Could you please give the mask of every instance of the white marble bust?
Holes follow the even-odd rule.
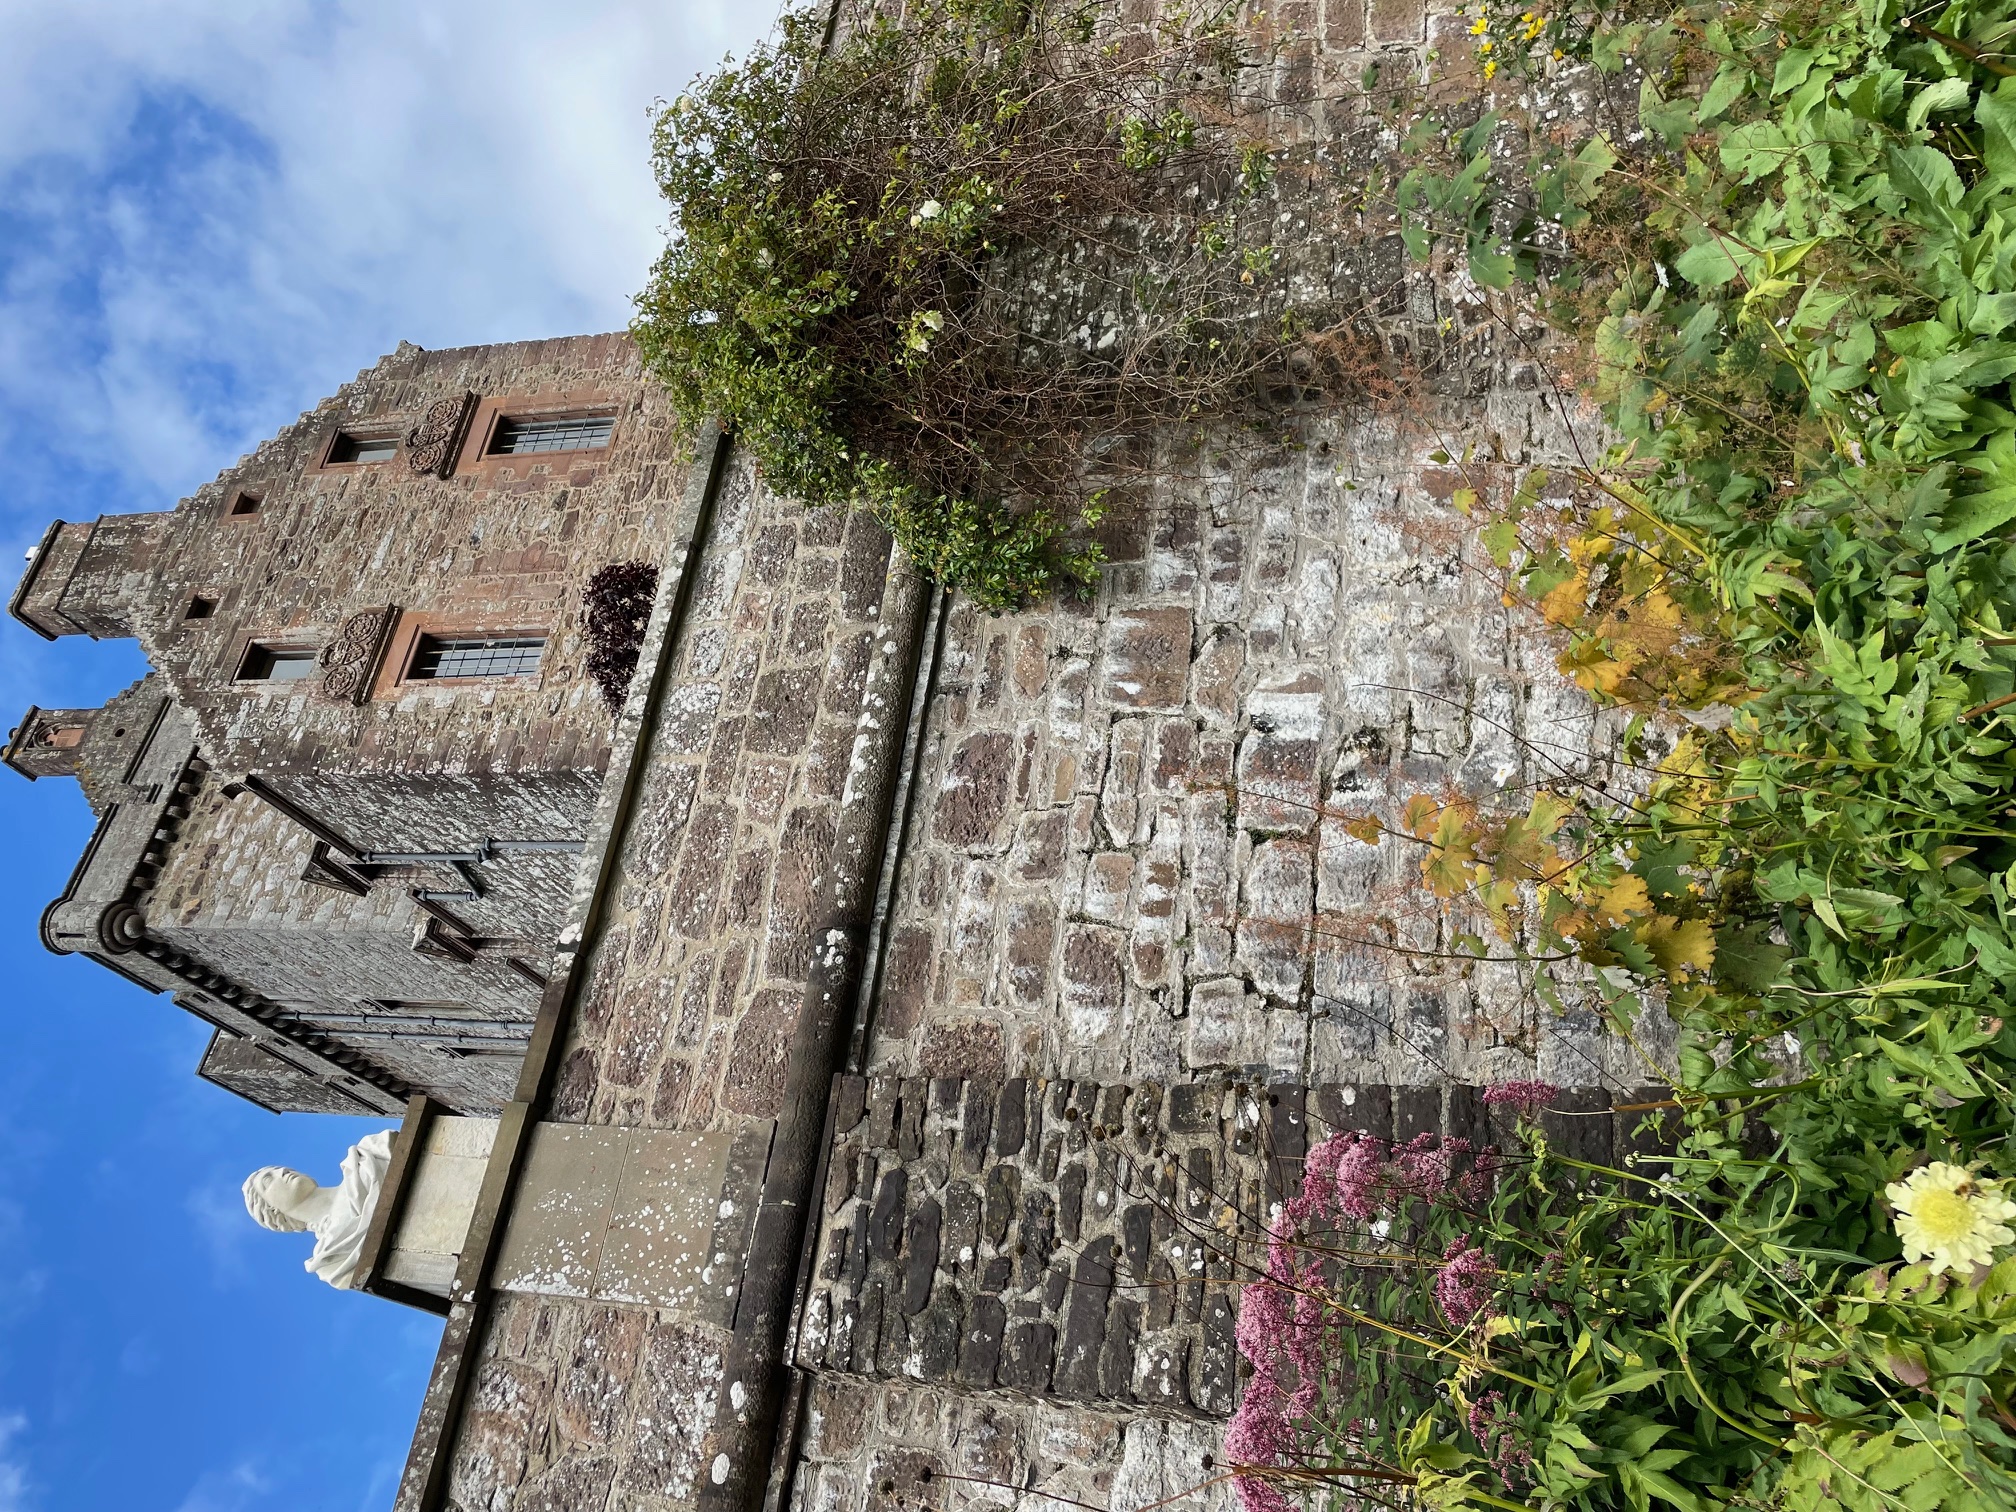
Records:
[[[354,1289],[359,1279],[357,1272],[370,1222],[390,1161],[394,1131],[386,1130],[366,1137],[351,1148],[342,1161],[340,1183],[333,1187],[321,1186],[305,1174],[280,1166],[267,1166],[249,1176],[242,1187],[245,1204],[252,1218],[267,1230],[284,1233],[312,1232],[316,1245],[303,1267],[337,1289]]]

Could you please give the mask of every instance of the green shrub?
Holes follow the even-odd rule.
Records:
[[[1243,145],[1226,128],[1200,129],[1198,111],[1236,119],[1231,89],[1243,59],[1224,26],[1203,21],[1125,40],[1095,35],[1112,13],[1088,6],[925,0],[896,24],[871,7],[847,13],[831,48],[812,14],[787,14],[774,41],[695,85],[659,115],[653,157],[674,233],[639,301],[634,330],[647,362],[685,416],[718,415],[757,459],[771,487],[809,504],[869,507],[927,569],[994,609],[1022,603],[1061,580],[1091,581],[1101,554],[1084,535],[1087,501],[1102,488],[1094,458],[1167,422],[1236,411],[1253,372],[1279,358],[1285,327],[1252,293],[1239,189],[1199,196],[1199,181],[1239,186]]]

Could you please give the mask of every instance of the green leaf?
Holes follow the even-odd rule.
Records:
[[[1955,110],[1966,104],[1971,92],[1967,78],[1955,77],[1937,81],[1919,90],[1913,99],[1907,115],[1907,129],[1914,132],[1922,128],[1931,112]]]
[[[1953,502],[1941,517],[1939,530],[1928,538],[1928,548],[1937,553],[1943,553],[1976,540],[2016,519],[2016,487],[2005,486],[1962,498]]]
[[[1774,97],[1796,88],[1804,82],[1811,68],[1816,53],[1810,49],[1791,47],[1780,53],[1774,71],[1771,92]]]
[[[1832,932],[1844,939],[1848,938],[1847,931],[1843,928],[1839,917],[1830,901],[1822,895],[1815,895],[1809,900],[1813,911]]]
[[[2016,90],[2012,90],[2016,79],[2005,79],[1994,93],[1983,93],[1976,103],[1975,118],[1981,129],[1983,165],[1993,180],[2006,186],[2016,187]]]
[[[1734,128],[1724,137],[1720,150],[1720,160],[1727,170],[1741,174],[1746,184],[1776,173],[1783,167],[1791,153],[1791,145],[1780,127],[1773,121],[1755,121]]]
[[[1964,189],[1951,161],[1942,153],[1924,144],[1899,145],[1892,143],[1887,154],[1892,179],[1908,198],[1926,207],[1948,215],[1962,200]]]
[[[1702,98],[1696,118],[1699,124],[1706,125],[1727,110],[1730,105],[1753,91],[1756,77],[1746,65],[1733,61],[1723,63]],[[1774,94],[1778,92],[1774,78]]]
[[[1510,520],[1500,520],[1484,528],[1480,533],[1480,539],[1496,565],[1502,568],[1509,567],[1519,544],[1517,528]]]
[[[1698,287],[1708,289],[1719,287],[1736,278],[1741,271],[1727,243],[1719,237],[1712,237],[1682,252],[1674,261],[1674,269]]]
[[[1516,266],[1515,259],[1507,254],[1483,245],[1474,245],[1469,249],[1468,266],[1471,277],[1481,285],[1496,289],[1509,288]]]

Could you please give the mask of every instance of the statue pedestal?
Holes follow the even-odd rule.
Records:
[[[379,1197],[362,1257],[360,1290],[444,1315],[497,1130],[497,1119],[455,1116],[423,1097],[413,1099],[395,1143],[392,1162]]]
[[[490,1286],[498,1290],[656,1306],[723,1327],[731,1320],[737,1269],[722,1260],[744,1251],[769,1151],[770,1127],[706,1133],[618,1126],[541,1123],[532,1128],[514,1199],[505,1212],[484,1215],[483,1232],[499,1229]],[[396,1139],[359,1263],[358,1289],[444,1315],[479,1203],[499,1121],[455,1115],[424,1098],[416,1098]]]

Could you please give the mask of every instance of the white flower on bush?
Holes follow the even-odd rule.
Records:
[[[929,352],[934,336],[943,330],[944,316],[941,311],[933,309],[916,313],[912,317],[906,337],[906,349],[917,353]]]
[[[909,223],[914,228],[925,222],[938,218],[943,212],[943,205],[935,199],[928,199],[911,215]]]
[[[1978,1179],[1970,1169],[1944,1162],[1932,1162],[1885,1188],[1885,1194],[1896,1210],[1896,1228],[1906,1262],[1926,1261],[1934,1275],[1943,1271],[1963,1272],[1991,1262],[1993,1250],[2016,1239],[2005,1220],[2016,1217],[2016,1205],[2003,1195],[1999,1181]]]

